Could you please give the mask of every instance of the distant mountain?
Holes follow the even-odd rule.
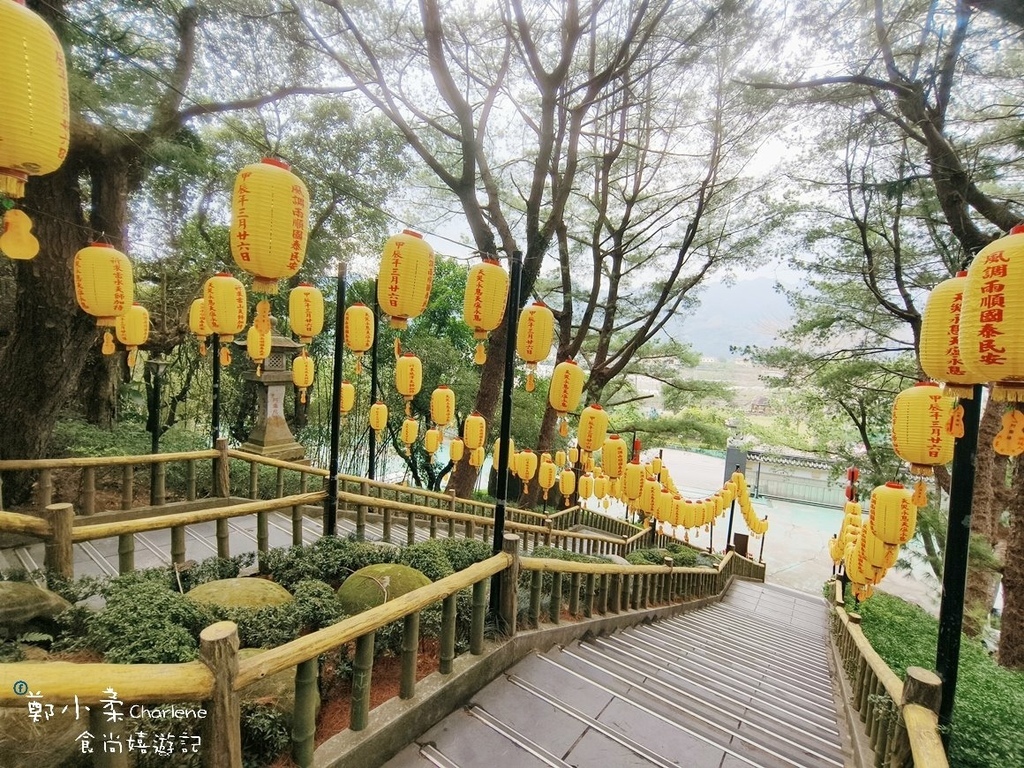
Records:
[[[703,355],[720,359],[728,359],[734,356],[730,351],[730,346],[760,345],[767,346],[773,344],[776,334],[791,323],[791,310],[783,296],[774,290],[775,280],[769,277],[760,277],[728,285],[721,283],[708,284],[699,295],[701,306],[691,312],[673,318],[665,327],[666,333],[674,339],[688,344]]]

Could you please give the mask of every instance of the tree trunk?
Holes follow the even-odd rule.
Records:
[[[119,388],[123,378],[130,380],[130,373],[127,369],[123,354],[103,355],[100,345],[94,344],[88,348],[80,379],[80,384],[77,395],[77,406],[87,422],[108,430],[116,423],[119,410]]]
[[[37,258],[16,264],[17,291],[10,335],[0,353],[0,387],[4,407],[0,408],[0,456],[7,459],[39,458],[43,455],[62,406],[75,397],[85,357],[81,350],[99,342],[95,322],[77,307],[73,284],[72,262],[74,254],[90,240],[83,218],[78,183],[79,164],[71,157],[60,170],[48,176],[29,180],[23,207],[30,212],[41,248]],[[5,477],[5,492],[11,501],[23,500],[29,489],[30,477]]]
[[[1009,505],[1010,531],[1003,573],[1003,608],[999,652],[999,663],[1003,666],[1024,669],[1024,471],[1020,470],[1019,458],[1013,482],[1013,493]]]
[[[990,398],[985,408],[979,427],[978,446],[970,528],[972,535],[993,549],[996,543],[997,523],[1002,511],[997,504],[1005,479],[998,469],[1001,465],[992,446],[993,439],[1000,429],[1002,414],[1006,406]],[[980,633],[983,621],[991,607],[999,574],[973,557],[968,563],[963,629],[968,636],[975,637]]]

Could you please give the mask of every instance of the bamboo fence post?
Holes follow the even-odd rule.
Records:
[[[621,591],[622,587],[621,580],[621,574],[617,573],[610,574],[609,583],[608,608],[608,612],[612,614],[618,614],[620,610]]]
[[[480,580],[473,585],[471,630],[470,641],[470,654],[479,656],[483,651],[484,629],[487,606],[487,580]]]
[[[609,578],[607,573],[600,575],[599,599],[598,610],[602,615],[607,615],[608,611],[609,585]]]
[[[542,583],[543,573],[539,571],[533,571],[531,578],[530,603],[528,616],[531,624],[535,628],[539,626],[539,621],[541,605]]]
[[[388,543],[391,543],[392,512],[390,508],[384,507],[382,511],[383,522],[382,523],[382,539]]]
[[[214,495],[223,498],[229,497],[231,492],[230,471],[230,459],[228,455],[228,442],[226,438],[217,438],[215,449],[221,454],[214,461]]]
[[[512,558],[511,564],[501,572],[500,579],[501,586],[499,612],[499,630],[506,636],[510,637],[515,635],[517,628],[518,602],[518,582],[520,566],[519,553],[520,540],[517,535],[507,533],[503,534],[503,543],[502,550]]]
[[[238,768],[241,764],[240,697],[234,690],[234,681],[238,672],[238,654],[239,642],[236,625],[232,622],[222,621],[205,628],[200,635],[199,659],[210,669],[214,677],[213,693],[207,707],[207,717],[202,720],[203,768]]]
[[[551,546],[552,538],[552,531],[551,520],[545,521],[544,542],[544,546],[549,547]]]
[[[664,557],[664,564],[668,572],[664,577],[663,592],[663,602],[670,603],[673,601],[673,587],[672,580],[673,578],[672,569],[674,565],[674,561],[672,557]]]
[[[416,677],[418,659],[420,612],[416,611],[406,616],[403,621],[403,630],[401,656],[401,674],[399,698],[404,699],[411,699],[415,695]]]
[[[555,571],[552,575],[552,589],[549,604],[549,614],[551,623],[556,625],[560,623],[561,602],[563,574],[559,571]]]
[[[186,461],[186,500],[191,501],[197,499],[196,474],[196,462],[193,458]]]
[[[163,506],[166,502],[166,463],[162,462],[158,462],[153,465],[153,470],[152,474],[153,480],[153,487],[151,490],[151,504],[154,506]]]
[[[416,543],[415,530],[415,513],[410,510],[407,514],[407,545],[411,546]]]
[[[292,722],[292,756],[296,764],[302,768],[312,768],[315,745],[316,712],[318,693],[318,659],[315,657],[299,663],[296,667],[295,682],[295,699]]]
[[[302,537],[303,528],[302,524],[303,518],[301,507],[298,505],[291,506],[291,524],[292,546],[301,546],[303,543],[303,535]]]
[[[254,462],[251,462],[249,476],[248,498],[255,500],[259,498],[259,475],[260,469],[259,465]]]
[[[433,539],[437,538],[437,515],[430,515],[429,520],[429,538]],[[439,505],[437,508],[439,509]]]
[[[185,562],[185,526],[176,526],[171,529],[171,559],[173,564],[181,565]]]
[[[580,614],[580,597],[581,573],[573,573],[570,577],[570,585],[569,612],[571,616],[576,617]]]
[[[456,611],[457,593],[453,593],[444,599],[442,606],[442,621],[440,651],[439,670],[441,674],[446,675],[452,673],[455,654],[456,626]]]
[[[276,498],[281,498],[285,495],[284,491],[285,485],[284,467],[278,467],[276,471]]]
[[[356,516],[356,539],[359,541],[365,541],[366,535],[366,525],[368,510],[367,504],[361,503],[357,505]],[[367,481],[364,480],[360,482],[360,495],[365,496],[369,496],[369,486]]]
[[[360,731],[367,728],[372,678],[375,632],[370,632],[357,638],[355,656],[353,665],[352,696],[350,722],[350,731]]]
[[[122,741],[125,734],[124,721],[108,722],[108,713],[103,709],[97,706],[92,706],[89,711],[89,730],[97,741],[101,739],[113,745],[123,746]],[[109,751],[97,747],[93,753],[92,768],[128,768],[132,760],[129,751],[115,752],[112,745]]]
[[[49,468],[45,468],[40,471],[37,488],[38,499],[37,505],[44,508],[49,507],[53,502],[53,491],[52,472]]]
[[[454,490],[449,491],[448,508],[453,513],[457,511],[457,497]],[[455,521],[453,518],[449,518],[448,523],[448,538],[455,538]]]
[[[83,467],[82,480],[82,492],[81,496],[82,504],[82,514],[88,516],[95,514],[96,485],[95,487],[95,467]]]
[[[118,536],[118,573],[123,575],[134,570],[134,561],[135,547],[134,534],[123,534]]]
[[[901,710],[912,705],[917,705],[937,714],[940,706],[942,681],[936,673],[921,667],[911,666],[906,669],[901,705]],[[892,759],[891,765],[896,766],[913,765],[913,759],[909,737],[902,717],[897,717],[894,732],[890,741]],[[938,760],[934,764],[941,764]],[[922,764],[931,765],[931,762]]]
[[[128,510],[132,508],[134,497],[134,466],[125,464],[122,468],[121,495],[121,503],[120,505],[122,510]]]
[[[640,590],[642,581],[642,577],[639,575],[635,575],[631,577],[631,582],[630,607],[635,610],[639,608]]]
[[[257,512],[257,539],[258,565],[260,573],[267,573],[266,556],[269,550],[269,519],[267,511]]]
[[[230,542],[229,519],[217,519],[216,524],[217,554],[218,558],[226,559],[230,559]]]
[[[69,503],[60,503],[46,505],[45,516],[50,526],[50,535],[46,541],[44,563],[46,570],[51,571],[68,580],[73,579],[74,575],[74,561],[72,535],[74,512],[74,506]]]

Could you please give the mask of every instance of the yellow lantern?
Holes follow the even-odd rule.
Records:
[[[537,364],[547,358],[550,352],[554,336],[554,314],[543,302],[536,302],[521,311],[517,327],[517,353],[527,364],[526,390],[531,393],[535,388],[535,373]]]
[[[231,362],[230,343],[236,334],[240,333],[245,326],[247,313],[247,300],[245,290],[242,283],[228,273],[218,273],[207,280],[204,286],[204,297],[208,321],[212,333],[218,334],[221,344],[221,364],[226,365]]]
[[[439,429],[435,428],[431,428],[426,431],[424,437],[424,447],[427,453],[432,457],[437,451],[441,443],[441,433]]]
[[[485,457],[485,452],[483,446],[479,446],[478,448],[474,449],[470,452],[469,462],[470,466],[479,468],[483,465],[483,461]]]
[[[12,208],[5,212],[0,223],[0,252],[12,259],[19,260],[26,260],[34,258],[38,254],[40,247],[38,240],[31,233],[33,224],[27,214],[20,210]]]
[[[607,438],[602,447],[602,467],[609,477],[613,479],[621,477],[628,461],[628,449],[624,440],[618,434],[612,434]]]
[[[482,447],[486,439],[486,423],[484,417],[478,412],[475,411],[465,419],[463,431],[463,440],[467,449],[473,451]]]
[[[643,467],[639,464],[638,460],[635,459],[626,465],[623,476],[623,492],[630,506],[634,506],[640,495],[642,489],[643,475]]]
[[[374,339],[374,315],[372,310],[364,304],[357,302],[345,310],[343,323],[344,327],[344,342],[347,347],[354,352],[356,360],[356,374],[362,373],[362,357],[364,353],[372,348]]]
[[[991,243],[979,252],[970,266],[964,287],[959,338],[960,356],[969,375],[977,380],[995,382],[991,396],[997,401],[1024,401],[1024,226],[1019,225],[1011,229],[1010,234]]]
[[[828,548],[830,557],[832,560],[834,565],[838,565],[843,560],[844,552],[842,542],[837,535],[833,535],[829,541]]]
[[[517,475],[523,482],[523,492],[529,492],[529,483],[536,474],[538,467],[538,456],[529,448],[525,449],[516,456],[516,463]]]
[[[247,334],[246,343],[248,356],[256,363],[256,375],[260,377],[264,360],[271,354],[272,348],[272,334],[270,331],[262,332],[254,325],[249,328]]]
[[[89,314],[97,318],[97,326],[107,328],[116,326],[116,318],[124,314],[133,303],[134,291],[132,264],[125,255],[112,246],[99,242],[77,251],[74,261],[74,279],[76,298],[80,307]],[[104,334],[102,352],[106,355],[113,354],[114,346],[112,334],[107,330]]]
[[[206,352],[206,341],[211,332],[208,319],[205,299],[201,298],[197,298],[191,303],[189,311],[188,321],[191,332],[195,335],[199,344],[199,349],[200,355],[205,356]]]
[[[515,443],[513,439],[509,437],[509,456],[508,467],[515,475],[517,470]],[[494,440],[492,452],[492,459],[495,470],[499,464],[501,453],[501,438]]]
[[[542,490],[543,501],[547,501],[549,492],[556,482],[557,468],[555,464],[549,460],[546,461],[542,459],[538,471],[538,483]]]
[[[650,465],[652,475],[657,476],[661,473],[663,465],[662,460],[660,456],[656,456],[651,460]]]
[[[860,536],[858,535],[857,540],[846,548],[844,556],[844,566],[847,577],[856,584],[861,586],[872,585],[877,582],[878,577],[876,569],[868,563],[860,550]]]
[[[497,328],[503,320],[508,294],[509,276],[496,260],[486,258],[480,263],[476,264],[470,269],[464,296],[463,313],[464,322],[472,329],[477,344],[473,361],[478,365],[482,365],[486,360],[486,354],[483,343],[489,333]]]
[[[564,467],[566,464],[567,456],[565,450],[558,450],[555,452],[554,463],[559,467]]]
[[[411,401],[420,390],[422,385],[422,364],[419,358],[411,353],[407,353],[398,358],[395,369],[395,380],[396,388],[405,400],[405,412],[407,417],[411,415]]]
[[[657,499],[654,515],[660,522],[671,524],[673,519],[672,510],[673,493],[663,485]]]
[[[684,499],[682,508],[681,525],[686,529],[691,529],[699,527],[702,524],[698,517],[698,512],[696,504],[692,500]]]
[[[863,528],[860,533],[858,545],[858,555],[882,574],[894,565],[898,557],[899,545],[888,545],[873,534],[870,528]]]
[[[920,360],[922,369],[928,377],[945,385],[945,393],[965,398],[972,398],[974,384],[983,382],[969,374],[961,357],[959,345],[959,334],[963,295],[967,280],[967,271],[961,271],[954,277],[939,283],[930,293],[921,317],[920,343]]]
[[[568,507],[570,503],[572,495],[576,488],[576,477],[573,471],[566,469],[561,472],[558,479],[559,487],[559,491],[564,500],[564,504]]]
[[[342,414],[348,414],[354,408],[355,400],[355,387],[350,381],[342,381],[340,388],[339,409]]]
[[[307,344],[322,331],[324,324],[324,301],[322,293],[309,283],[301,283],[289,292],[289,322],[292,332],[299,337],[300,343]]]
[[[574,446],[569,449],[567,456],[569,464],[574,466],[579,463],[580,456],[580,452],[578,446]]]
[[[437,387],[431,394],[430,408],[431,418],[438,428],[442,429],[450,423],[454,417],[455,413],[455,394],[453,390],[442,384]]]
[[[913,504],[911,493],[900,484],[891,482],[873,489],[871,496],[869,518],[869,525],[872,532],[883,542],[890,545],[904,544],[913,537],[916,525],[917,507]]]
[[[233,188],[230,233],[230,245],[232,256],[238,267],[254,276],[253,293],[272,295],[278,293],[278,280],[295,275],[303,263],[308,235],[309,196],[304,182],[291,171],[287,162],[274,158],[264,158],[261,162],[245,166],[237,175]],[[263,332],[269,330],[269,302],[261,301],[257,309],[257,324]]]
[[[418,420],[407,416],[403,421],[400,435],[402,441],[406,446],[405,451],[407,456],[411,454],[411,447],[418,437]]]
[[[600,450],[605,441],[608,422],[607,412],[598,404],[593,404],[586,407],[580,416],[578,434],[578,441],[581,448],[589,454]]]
[[[313,384],[314,378],[314,361],[308,355],[304,348],[302,353],[293,359],[292,372],[293,384],[299,389],[300,399],[300,403],[306,403],[306,391]]]
[[[578,480],[578,499],[582,506],[586,509],[586,502],[593,494],[593,477],[588,473],[583,473]]]
[[[422,314],[428,304],[433,278],[435,257],[433,248],[417,232],[407,229],[400,234],[391,237],[385,243],[380,264],[377,293],[379,306],[391,317],[391,328],[402,329],[407,328],[407,321]]]
[[[2,31],[4,55],[0,59],[0,196],[17,199],[23,197],[28,175],[44,175],[56,171],[63,163],[69,148],[70,124],[67,73],[63,49],[55,33],[40,16],[20,2],[1,2],[0,7],[0,27]]]
[[[385,403],[379,400],[370,407],[369,422],[371,427],[378,435],[386,428],[388,420],[388,409]]]
[[[578,407],[584,384],[584,374],[577,364],[571,360],[566,360],[555,366],[549,390],[549,404],[558,415],[559,433],[564,437],[568,435],[568,422],[566,416],[568,412],[573,411]]]
[[[657,500],[661,490],[661,485],[655,480],[646,477],[642,483],[639,499],[639,508],[648,515],[653,514],[657,504]]]
[[[465,447],[464,441],[460,438],[456,438],[451,441],[450,448],[450,457],[451,461],[457,463],[463,459]]]
[[[594,494],[598,499],[602,499],[608,495],[608,477],[603,474],[595,476],[594,483]]]
[[[932,476],[934,466],[949,463],[953,456],[954,439],[950,427],[954,404],[952,398],[942,393],[937,384],[930,382],[922,382],[899,393],[893,402],[892,421],[892,445],[896,454],[911,465],[911,474],[917,476]],[[919,480],[915,487],[914,504],[922,507],[927,500],[923,481]]]
[[[116,325],[116,338],[128,349],[127,362],[129,368],[134,367],[137,357],[137,349],[148,341],[150,330],[150,317],[148,311],[141,305],[134,302],[125,314],[117,318]]]

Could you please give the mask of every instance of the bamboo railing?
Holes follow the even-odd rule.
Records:
[[[836,581],[834,587],[831,614],[832,639],[851,688],[850,703],[858,713],[874,756],[875,768],[908,768],[915,765],[921,768],[948,768],[948,761],[938,728],[938,711],[941,695],[941,681],[935,673],[920,667],[908,667],[905,682],[891,670],[874,650],[860,628],[860,615],[846,612],[841,582]]]
[[[716,569],[675,568],[668,558],[664,566],[593,564],[520,557],[518,536],[505,534],[503,551],[458,573],[249,659],[239,659],[237,626],[230,622],[219,622],[204,629],[200,637],[200,661],[185,664],[141,665],[34,663],[0,664],[0,679],[28,680],[54,706],[76,703],[94,706],[97,727],[102,725],[100,704],[105,700],[100,688],[114,689],[123,703],[203,702],[202,761],[204,768],[237,768],[241,767],[240,699],[247,688],[267,677],[295,667],[295,702],[292,733],[292,757],[303,768],[313,765],[318,656],[355,642],[350,729],[357,732],[368,727],[375,631],[393,622],[403,620],[400,698],[415,699],[420,611],[441,602],[442,618],[439,674],[451,675],[455,656],[455,602],[459,591],[473,589],[469,655],[483,655],[487,586],[492,576],[500,574],[502,599],[497,614],[497,626],[506,639],[516,635],[518,617],[517,586],[520,570],[531,572],[531,624],[541,620],[532,603],[540,603],[543,574],[552,574],[548,615],[552,623],[558,623],[562,612],[564,576],[570,579],[569,613],[575,617],[590,617],[723,595],[732,576],[764,580],[764,566],[729,552]],[[0,706],[24,706],[24,698],[13,686],[0,686]],[[98,768],[110,765],[107,755],[97,753],[93,763]],[[82,686],[95,680],[97,692]]]

